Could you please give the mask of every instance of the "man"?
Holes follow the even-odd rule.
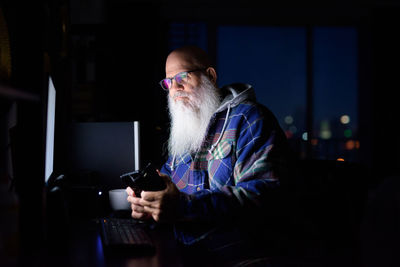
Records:
[[[132,188],[127,188],[128,198],[132,208],[132,217],[138,219],[152,218],[157,222],[173,222],[177,239],[185,245],[196,245],[201,244],[211,250],[215,250],[235,244],[244,240],[253,240],[257,237],[264,237],[271,234],[270,228],[276,221],[279,201],[276,197],[285,168],[287,147],[285,136],[273,114],[265,107],[255,102],[254,88],[246,84],[235,84],[217,89],[217,74],[205,52],[198,47],[188,46],[173,50],[166,59],[166,78],[159,83],[168,93],[168,102],[171,121],[171,130],[168,144],[169,157],[159,173],[167,185],[166,190],[155,192],[142,192],[140,196],[135,196]]]

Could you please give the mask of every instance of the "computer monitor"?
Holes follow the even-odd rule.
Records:
[[[45,158],[44,175],[45,183],[48,183],[50,178],[53,174],[54,158],[55,134],[55,121],[56,117],[55,113],[56,109],[56,90],[51,76],[48,77],[47,99],[45,125],[45,130],[46,134],[45,141]]]
[[[140,147],[139,124],[138,120],[129,122],[76,122],[71,124],[70,131],[68,135],[68,169],[72,180],[78,183],[85,185],[99,186],[104,189],[122,188],[123,186],[121,182],[120,175],[140,169]]]

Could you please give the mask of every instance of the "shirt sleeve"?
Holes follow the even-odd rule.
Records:
[[[167,161],[162,165],[160,171],[161,173],[169,176],[170,178],[171,176],[171,170],[169,166],[170,166],[170,163],[172,159],[170,158],[172,157],[168,157]]]

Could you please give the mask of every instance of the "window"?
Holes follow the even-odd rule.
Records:
[[[355,28],[345,27],[341,28],[337,27],[315,27],[313,30],[313,71],[313,120],[314,138],[312,141],[314,157],[324,159],[333,159],[342,158],[346,160],[357,161],[357,151],[360,145],[357,136],[358,107],[357,94],[358,90],[357,69],[358,56],[357,49],[357,32]]]
[[[276,116],[280,124],[296,151],[302,150],[298,146],[305,142],[299,142],[306,129],[305,118],[306,96],[306,50],[305,29],[287,27],[283,28],[273,27],[244,27],[222,26],[218,28],[217,64],[219,76],[219,86],[234,82],[242,82],[251,84],[255,90],[258,101],[268,107]]]
[[[358,161],[358,150],[360,144],[357,138],[357,129],[358,111],[357,107],[358,85],[357,75],[358,68],[357,31],[355,27],[311,27],[311,38],[307,40],[307,27],[224,26],[217,26],[215,47],[218,76],[218,85],[222,86],[230,83],[241,82],[250,84],[254,87],[258,101],[266,106],[275,114],[293,149],[300,158],[313,158],[322,159]],[[207,37],[207,26],[203,23],[191,24],[175,23],[171,25],[170,36],[170,49],[186,44],[195,44],[205,49],[208,39],[215,40]],[[312,101],[307,101],[307,87],[311,88]],[[307,50],[310,46],[312,62],[307,62]],[[312,118],[311,129],[307,129],[307,118]],[[311,84],[307,84],[307,74],[312,77]],[[312,68],[307,68],[307,64],[311,64]],[[311,153],[306,149],[311,146]],[[313,105],[311,110],[307,105]]]
[[[198,23],[171,23],[169,29],[169,50],[173,50],[184,45],[195,45],[207,51],[207,28],[205,23],[196,22]]]
[[[307,44],[305,27],[265,27],[243,26],[219,26],[217,33],[217,63],[220,80],[220,85],[235,82],[242,82],[249,83],[254,86],[258,101],[264,104],[275,114],[281,126],[284,130],[292,147],[301,158],[308,157],[323,159],[340,159],[357,161],[357,151],[360,145],[357,139],[357,31],[350,27],[313,27],[312,32],[312,78],[313,112],[312,117],[313,129],[306,129],[307,91]],[[306,155],[307,141],[312,144],[312,155]],[[308,139],[309,131],[313,131],[312,140]]]

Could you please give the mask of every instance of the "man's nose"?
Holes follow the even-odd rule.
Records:
[[[184,90],[184,86],[181,84],[179,84],[175,79],[172,83],[171,89],[179,91]]]

